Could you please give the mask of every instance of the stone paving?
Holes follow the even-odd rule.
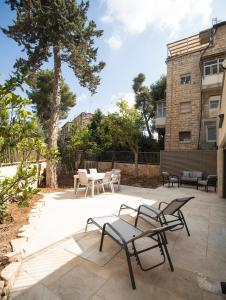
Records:
[[[198,191],[192,188],[175,188],[160,187],[156,189],[150,189],[122,186],[120,192],[114,194],[108,193],[99,195],[92,198],[75,197],[73,190],[66,190],[62,192],[45,194],[45,205],[27,250],[27,256],[23,261],[12,290],[10,299],[17,300],[93,300],[150,299],[157,300],[166,299],[171,300],[183,299],[200,300],[225,299],[220,290],[220,281],[226,281],[226,200],[218,198],[215,192]],[[168,234],[169,248],[175,271],[171,273],[168,263],[147,272],[141,272],[134,259],[133,266],[137,289],[132,291],[130,283],[124,252],[110,239],[106,238],[102,254],[98,250],[100,238],[100,233],[93,227],[88,233],[84,233],[84,228],[88,217],[108,215],[117,212],[121,203],[137,206],[142,203],[157,205],[159,201],[169,201],[177,197],[190,196],[196,196],[183,210],[191,233],[190,237],[182,230]],[[144,253],[142,258],[144,262],[156,261],[159,257],[158,253]],[[133,219],[133,215],[125,211],[125,218]]]

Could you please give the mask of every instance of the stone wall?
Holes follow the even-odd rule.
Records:
[[[16,163],[12,165],[4,165],[0,166],[0,180],[6,177],[12,177],[16,174],[18,166],[19,163]],[[45,161],[41,161],[43,162],[40,162],[41,168],[40,173],[41,175],[43,171],[46,166],[46,162]],[[33,165],[37,165],[36,166],[38,165],[34,163]]]
[[[170,173],[170,174],[181,175],[182,171],[202,171],[205,176],[210,175],[217,175],[217,151],[195,150],[191,151],[160,151],[160,159],[161,171],[166,171]]]
[[[167,63],[167,81],[166,114],[166,123],[165,146],[165,150],[188,150],[197,149],[198,145],[200,110],[200,94],[201,78],[199,65],[200,57],[200,53],[196,52],[189,55],[186,55],[170,59]],[[179,142],[179,131],[191,131],[191,142]],[[180,103],[190,101],[191,101],[191,111],[186,113],[180,113]],[[191,84],[180,84],[180,76],[183,74],[191,74]]]
[[[139,176],[141,176],[149,178],[159,178],[160,176],[160,167],[161,166],[157,165],[139,164],[138,167]],[[116,169],[120,169],[122,174],[127,175],[133,175],[135,166],[134,164],[124,163],[119,163],[115,162],[114,164],[114,168]],[[99,172],[103,172],[110,171],[112,168],[112,163],[110,162],[98,162],[98,170]]]

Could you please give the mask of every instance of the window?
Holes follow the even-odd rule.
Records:
[[[157,118],[161,118],[165,117],[166,113],[166,102],[164,101],[158,101],[157,104],[156,112],[156,116]]]
[[[191,132],[189,131],[183,131],[179,132],[179,141],[184,142],[190,142],[191,138]]]
[[[216,142],[216,123],[214,124],[210,124],[206,125],[206,141],[209,142]]]
[[[217,109],[219,104],[219,100],[210,100],[210,104],[209,102],[210,106],[210,109]]]
[[[180,78],[180,83],[183,84],[190,84],[191,82],[191,75],[189,74],[183,74],[185,75],[181,75]]]
[[[212,110],[218,109],[220,98],[220,96],[213,96],[209,98],[209,109]]]
[[[180,113],[187,113],[191,112],[192,108],[191,107],[191,102],[189,101],[185,102],[180,103]]]
[[[204,73],[205,77],[207,75],[219,74],[217,73],[223,72],[223,69],[222,64],[224,59],[214,59],[216,60],[212,60],[204,62]]]

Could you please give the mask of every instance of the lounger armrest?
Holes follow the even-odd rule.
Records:
[[[118,215],[120,215],[121,210],[126,209],[130,209],[136,212],[137,212],[138,209],[136,208],[134,208],[125,204],[121,204]]]
[[[127,243],[131,242],[135,242],[134,241],[144,237],[147,236],[153,235],[152,236],[157,234],[160,233],[170,230],[177,226],[179,224],[172,224],[174,225],[169,225],[162,227],[160,227],[148,230],[133,238],[128,241],[127,242]]]
[[[154,233],[161,233],[172,229],[176,227],[177,225],[178,227],[178,224],[174,224],[172,225],[168,225],[152,229],[151,231]]]

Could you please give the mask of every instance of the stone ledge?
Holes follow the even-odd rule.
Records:
[[[5,257],[7,257],[9,262],[18,262],[22,260],[22,252],[20,251],[16,252],[14,251],[12,252],[7,253],[6,252]]]
[[[7,300],[11,289],[14,283],[15,278],[18,271],[22,262],[22,260],[26,251],[26,247],[33,232],[36,224],[39,218],[43,208],[45,204],[45,200],[38,201],[35,206],[31,211],[27,225],[23,225],[20,229],[18,235],[19,238],[11,240],[10,243],[13,251],[8,253],[4,256],[8,258],[9,264],[1,271],[0,276],[0,300]]]
[[[0,299],[2,299],[1,296],[3,295],[4,289],[4,281],[0,281]]]
[[[22,238],[14,239],[10,241],[11,247],[12,245],[13,252],[23,252],[24,250],[27,239],[28,238],[23,237]]]

